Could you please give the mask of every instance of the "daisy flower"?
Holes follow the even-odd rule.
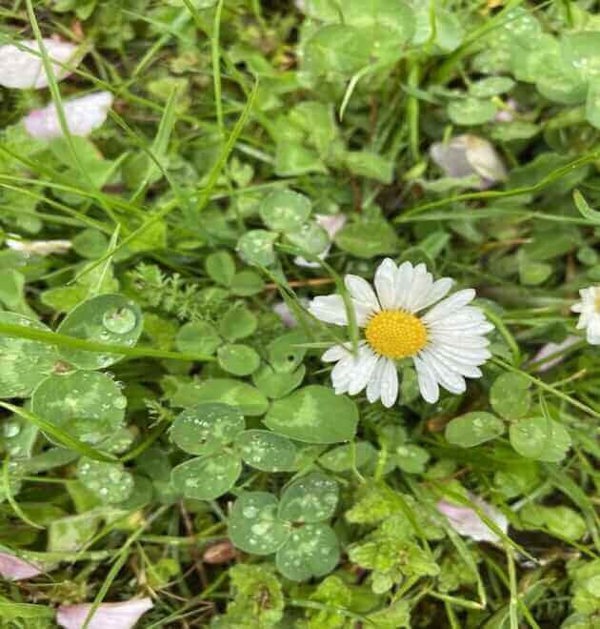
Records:
[[[493,328],[478,308],[467,305],[476,297],[473,289],[461,290],[446,298],[453,282],[449,277],[434,281],[424,264],[413,265],[407,261],[398,266],[387,257],[376,270],[374,279],[375,291],[364,278],[347,274],[345,280],[358,326],[364,330],[364,340],[359,341],[357,354],[351,353],[350,344],[334,345],[322,355],[322,361],[338,363],[332,369],[332,382],[336,394],[348,393],[353,396],[366,388],[367,399],[372,403],[379,399],[385,407],[390,407],[395,403],[398,393],[398,379],[396,360],[411,359],[416,370],[421,395],[429,404],[438,401],[440,386],[452,393],[459,394],[466,390],[465,378],[479,378],[482,374],[479,368],[491,355],[487,347],[489,341],[483,336]],[[341,295],[315,297],[310,304],[309,310],[318,320],[340,326],[348,325],[347,315]]]
[[[581,313],[577,325],[577,329],[585,329],[587,341],[592,345],[600,345],[600,286],[592,286],[579,291],[581,301],[572,306],[571,310],[576,313]]]

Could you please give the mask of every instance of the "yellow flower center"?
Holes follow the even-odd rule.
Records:
[[[368,323],[365,330],[365,335],[368,343],[375,352],[390,359],[399,359],[415,355],[425,346],[428,336],[426,327],[420,319],[414,315],[402,310],[384,310],[373,316]]]

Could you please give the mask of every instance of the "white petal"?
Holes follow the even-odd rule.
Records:
[[[103,603],[99,605],[88,624],[86,629],[132,629],[143,614],[154,606],[150,598],[144,598],[115,603]],[[84,626],[85,620],[92,606],[91,604],[79,604],[77,605],[62,605],[58,608],[56,618],[58,624],[65,629],[80,629]]]
[[[433,284],[433,279],[431,274],[427,270],[424,264],[421,263],[415,267],[410,287],[407,292],[404,302],[404,307],[410,312],[414,312],[417,310],[419,302],[422,301],[423,297],[429,293]]]
[[[308,311],[318,319],[324,322],[342,326],[347,325],[347,319],[345,306],[341,295],[329,295],[327,296],[319,296],[313,299],[309,305]]]
[[[348,386],[348,395],[355,395],[364,389],[367,385],[371,378],[378,359],[378,356],[365,344],[359,348],[358,353],[353,362],[353,367],[351,377]]]
[[[462,307],[474,299],[475,295],[475,291],[472,289],[463,289],[446,298],[435,306],[423,317],[423,321],[427,324],[432,323],[445,317]]]
[[[373,403],[380,399],[381,383],[386,363],[388,359],[381,357],[379,357],[374,369],[370,380],[368,383],[366,392],[367,398],[370,403]]]
[[[349,344],[345,345],[335,345],[330,348],[320,357],[323,362],[335,362],[344,358],[349,355]]]
[[[316,214],[315,217],[317,223],[326,230],[331,240],[334,238],[338,231],[340,231],[345,224],[347,219],[346,215],[342,213],[338,213],[333,215]]]
[[[389,258],[385,258],[378,267],[375,273],[374,282],[379,302],[383,309],[394,309],[396,306],[396,290],[395,290],[397,270],[396,264]]]
[[[466,384],[464,378],[448,367],[444,361],[440,360],[438,356],[429,350],[424,350],[418,355],[430,368],[433,372],[438,383],[451,393],[458,394],[463,393],[466,389]]]
[[[430,403],[435,403],[439,398],[439,388],[435,376],[428,365],[417,356],[413,358],[417,374],[419,387],[422,396],[424,400]]]
[[[433,283],[429,291],[422,295],[420,299],[415,302],[413,306],[414,312],[416,312],[433,304],[434,304],[443,298],[450,290],[454,282],[451,278],[441,278]]]
[[[399,267],[396,276],[396,307],[402,309],[406,307],[407,296],[411,286],[414,269],[410,262],[403,262]]]
[[[489,356],[489,352],[487,352],[488,355],[474,361],[470,355],[465,356],[458,352],[449,352],[445,347],[430,347],[430,351],[435,354],[437,358],[447,366],[447,368],[464,376],[472,378],[478,378],[482,375],[481,370],[476,366],[484,363]]]
[[[465,348],[471,349],[482,348],[489,346],[490,342],[486,337],[477,335],[466,335],[461,332],[438,332],[434,330],[429,333],[429,341],[432,343],[446,345],[461,350]]]
[[[467,159],[477,173],[483,178],[492,182],[502,181],[507,178],[507,173],[506,168],[500,157],[492,145],[486,140],[474,135],[468,134],[466,155]]]
[[[575,313],[581,313],[583,308],[583,304],[582,302],[578,302],[571,306],[570,310]]]
[[[347,274],[344,279],[345,284],[353,300],[371,308],[375,311],[380,311],[379,303],[373,289],[369,283],[361,277],[351,274]]]
[[[500,536],[493,531],[481,518],[475,510],[469,507],[462,505],[456,505],[441,499],[437,504],[437,509],[448,518],[449,522],[452,527],[459,535],[471,538],[476,541],[485,541],[493,543],[497,543],[501,541]],[[472,496],[471,499],[473,504],[477,505],[486,516],[506,535],[508,528],[508,520],[502,513],[478,497]]]
[[[65,101],[62,106],[69,131],[72,135],[85,137],[104,123],[114,98],[111,93],[104,91]],[[31,136],[37,139],[50,139],[63,136],[56,105],[51,103],[44,108],[32,111],[23,120],[26,129]]]
[[[48,87],[49,82],[43,67],[42,59],[40,55],[40,49],[36,40],[26,40],[19,43],[25,50],[11,44],[0,46],[0,85],[9,88],[24,89]],[[68,76],[71,70],[63,68],[60,64],[65,64],[73,59],[78,47],[68,42],[62,42],[51,39],[43,39],[42,41],[50,59],[55,62],[51,64],[56,79],[60,80]],[[74,63],[73,68],[78,64]]]
[[[348,388],[349,383],[352,376],[353,366],[352,356],[350,356],[343,358],[336,363],[331,372],[331,378],[333,387],[336,394],[346,393]]]
[[[387,359],[383,361],[380,385],[380,396],[382,404],[387,408],[392,407],[396,401],[398,393],[398,377],[396,365],[392,360]]]

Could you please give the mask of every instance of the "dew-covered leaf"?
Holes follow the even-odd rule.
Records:
[[[402,471],[413,474],[419,474],[424,472],[426,463],[429,461],[430,455],[424,448],[411,444],[407,444],[398,446],[393,458],[396,465]]]
[[[564,458],[571,445],[571,440],[568,430],[561,424],[543,416],[538,416],[517,420],[509,427],[509,435],[511,444],[516,451],[524,457],[547,462],[558,462]]]
[[[479,411],[475,411],[453,419],[447,424],[445,432],[445,436],[449,443],[462,447],[467,448],[476,446],[498,437],[504,432],[504,424],[502,420],[490,413]]]
[[[241,494],[233,506],[229,520],[229,536],[234,545],[244,551],[258,555],[267,555],[276,551],[284,544],[290,533],[290,528],[289,524],[278,519],[277,514],[277,498],[272,494],[265,492],[246,492]]]
[[[79,371],[66,374],[53,375],[45,379],[35,390],[32,397],[32,412],[85,443],[98,444],[110,437],[120,428],[124,417],[127,400],[116,382],[103,373]]]
[[[321,254],[326,250],[330,243],[329,237],[325,229],[316,222],[307,222],[296,230],[286,232],[285,239],[294,246],[300,249],[302,253],[316,255]]]
[[[230,453],[215,454],[191,459],[173,468],[171,475],[171,481],[175,489],[185,497],[200,500],[212,500],[226,493],[233,487],[239,476],[242,468],[241,461]]]
[[[235,443],[239,450],[242,458],[246,463],[259,470],[271,472],[287,471],[295,469],[295,464],[297,453],[297,449],[294,443],[285,437],[265,430],[255,429],[239,433],[236,437]]]
[[[296,522],[320,522],[330,518],[335,511],[337,505],[339,489],[336,481],[319,472],[314,472],[300,478],[288,485],[281,496],[278,514],[281,519]]]
[[[80,304],[67,315],[58,328],[58,332],[65,335],[101,343],[131,347],[136,344],[141,334],[143,326],[142,315],[138,306],[123,295],[113,294],[107,294],[94,297]],[[122,355],[92,352],[83,350],[61,347],[60,352],[65,360],[82,369],[98,369],[105,368],[122,359]]]
[[[305,222],[310,215],[312,205],[310,199],[304,195],[288,189],[279,189],[269,194],[262,202],[259,209],[260,215],[264,223],[273,231],[281,231],[285,232],[298,230]]]
[[[172,399],[173,405],[181,407],[185,407],[202,402],[218,402],[239,408],[244,416],[259,416],[265,413],[268,407],[268,401],[264,394],[254,387],[242,381],[224,378],[215,378],[183,385],[178,389]]]
[[[59,358],[55,347],[41,342],[4,335],[0,331],[0,397],[27,397],[39,383],[52,372]],[[46,332],[51,332],[46,326],[36,321],[12,312],[0,312],[0,324],[17,325]]]
[[[176,417],[170,430],[171,438],[177,446],[186,452],[196,455],[207,455],[217,453],[226,445],[232,442],[240,432],[244,430],[245,425],[244,418],[238,408],[219,403],[200,403],[185,410]]]
[[[334,531],[327,525],[320,523],[307,524],[299,528],[294,528],[285,544],[277,551],[276,560],[277,568],[285,577],[294,581],[303,581],[313,577],[322,576],[332,571],[338,563],[340,553],[338,540]]]
[[[243,261],[251,265],[254,265],[267,267],[273,264],[276,260],[276,256],[273,245],[279,234],[270,231],[255,229],[247,232],[238,240],[237,247],[237,251]]]
[[[107,463],[85,458],[81,458],[77,468],[77,474],[82,484],[98,497],[102,501],[111,504],[118,503],[128,499],[133,491],[134,483],[133,478],[129,472],[120,464],[116,463]]]
[[[518,419],[526,415],[531,405],[530,381],[522,375],[513,373],[504,373],[495,380],[490,391],[490,403],[492,407],[498,414],[507,419]]]
[[[330,388],[317,385],[312,385],[303,388],[282,399],[274,401],[265,419],[265,424],[272,430],[293,439],[307,443],[326,444],[351,440],[355,436],[358,420],[358,411],[355,403],[349,398],[343,395],[336,395]]]
[[[447,110],[450,120],[455,124],[467,126],[482,124],[492,119],[497,110],[496,105],[490,100],[481,100],[476,98],[468,97],[467,98],[454,100],[449,103]]]

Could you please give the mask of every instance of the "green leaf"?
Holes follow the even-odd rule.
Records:
[[[452,420],[447,425],[445,431],[445,437],[449,443],[465,448],[473,447],[494,439],[504,433],[504,423],[497,417],[490,413],[480,411],[476,411],[463,415]]]
[[[310,254],[317,255],[322,253],[326,250],[330,243],[329,237],[325,229],[315,222],[310,221],[304,224],[295,231],[288,231],[285,235],[285,239],[303,252]]]
[[[300,331],[294,331],[281,335],[267,346],[268,358],[271,365],[276,372],[285,373],[290,373],[296,370],[301,363],[306,353],[306,348],[301,346],[307,341],[305,334]]]
[[[397,447],[394,458],[397,467],[402,471],[413,474],[420,474],[424,472],[426,463],[429,461],[430,457],[429,453],[425,449],[415,445],[409,444],[407,445],[402,445]]]
[[[234,441],[237,435],[243,431],[245,427],[244,417],[238,409],[225,404],[215,403],[202,403],[186,409],[176,417],[170,431],[171,438],[175,444],[185,452],[196,455],[205,455],[214,454],[222,450],[224,446]]]
[[[258,389],[268,397],[272,399],[279,399],[289,394],[301,384],[305,375],[306,369],[303,364],[295,371],[290,373],[284,372],[275,372],[269,365],[263,365],[258,371],[253,374],[253,382]]]
[[[283,232],[296,231],[303,225],[310,215],[311,211],[311,202],[309,198],[304,195],[288,189],[280,189],[273,192],[266,197],[260,205],[259,212],[262,219],[269,229]]]
[[[227,571],[234,591],[234,599],[227,605],[227,614],[213,619],[214,629],[275,629],[283,617],[284,601],[281,585],[273,573],[264,565],[236,564]]]
[[[243,306],[236,305],[229,309],[221,318],[219,326],[220,332],[227,340],[232,341],[248,337],[254,333],[258,324],[258,319],[252,312]]]
[[[256,351],[251,347],[243,344],[228,344],[220,347],[217,353],[218,361],[222,369],[236,376],[246,376],[251,374],[257,370],[260,364],[260,357]]]
[[[264,282],[260,276],[255,272],[251,270],[242,270],[234,275],[230,288],[232,293],[239,296],[250,296],[261,292],[264,287]]]
[[[334,531],[327,525],[320,523],[307,524],[299,528],[293,529],[287,541],[277,552],[276,563],[278,570],[287,578],[294,581],[303,581],[313,577],[320,577],[332,571],[338,563],[340,554],[339,543]]]
[[[242,260],[249,264],[254,265],[267,267],[273,264],[276,260],[276,255],[273,246],[278,237],[277,233],[259,229],[248,231],[239,238],[237,245],[237,251]]]
[[[0,398],[27,397],[33,390],[47,375],[51,374],[59,358],[55,348],[49,344],[21,338],[4,336],[0,334]],[[51,332],[47,327],[36,321],[15,313],[7,312],[0,312],[0,323],[25,326],[31,328]]]
[[[377,451],[371,443],[367,441],[359,441],[352,444],[346,444],[335,447],[324,454],[319,458],[319,464],[328,470],[335,472],[342,472],[351,470],[355,467],[359,469],[373,462],[377,455]]]
[[[172,400],[175,406],[185,407],[202,402],[218,402],[239,408],[244,416],[259,416],[265,413],[269,404],[267,398],[256,388],[242,381],[225,378],[221,379],[210,379],[180,386]]]
[[[280,520],[277,516],[277,498],[268,492],[245,492],[237,499],[231,511],[228,527],[229,536],[234,545],[244,551],[257,555],[267,555],[276,551],[284,544],[290,533],[290,528],[288,524]]]
[[[220,250],[208,255],[205,260],[205,269],[210,278],[219,284],[226,287],[230,286],[236,271],[235,262],[230,253],[224,250]]]
[[[272,430],[293,439],[308,443],[325,444],[351,440],[355,436],[358,420],[358,411],[355,403],[349,398],[343,395],[337,395],[329,388],[317,385],[302,388],[284,399],[274,401],[264,421],[267,426]]]
[[[259,470],[271,472],[289,471],[295,469],[296,465],[297,448],[293,442],[285,437],[265,430],[254,429],[241,432],[236,436],[235,443],[244,462]]]
[[[108,463],[82,458],[79,462],[77,469],[77,474],[82,484],[86,487],[103,502],[110,504],[116,504],[128,499],[133,491],[134,485],[133,478],[129,472],[124,469],[122,464],[116,463]]]
[[[171,473],[171,482],[174,488],[185,497],[200,500],[211,500],[217,498],[226,493],[233,487],[241,472],[242,467],[240,459],[228,453],[194,458],[175,467]]]
[[[559,423],[543,416],[538,416],[519,420],[511,425],[509,429],[510,442],[515,450],[524,457],[547,462],[558,462],[562,460],[571,446],[571,438],[566,428]]]
[[[103,373],[80,371],[50,376],[41,382],[33,393],[31,402],[33,413],[80,440],[87,443],[98,444],[110,437],[121,427],[125,414],[127,400],[116,382]]]
[[[586,98],[585,113],[586,119],[591,125],[597,129],[600,129],[600,77],[597,77],[590,81]]]
[[[509,373],[504,373],[495,380],[490,391],[490,403],[493,409],[500,415],[506,419],[518,419],[525,416],[529,411],[531,404],[530,381],[525,377],[519,374]]]
[[[220,345],[222,341],[214,328],[210,323],[201,321],[187,323],[182,326],[177,333],[175,340],[175,345],[180,352],[209,356],[213,354]]]
[[[360,220],[353,223],[348,224],[335,236],[335,243],[340,249],[358,257],[369,259],[377,256],[397,253],[399,246],[398,238],[394,229],[386,220]]]
[[[382,156],[369,151],[349,151],[344,154],[343,160],[347,168],[354,174],[363,177],[370,178],[385,184],[390,184],[393,179],[393,162]]]
[[[577,75],[584,81],[592,80],[600,78],[600,33],[593,30],[588,31],[574,32],[564,34],[561,39],[561,51],[563,59],[568,63],[572,72]]]
[[[476,98],[469,97],[452,101],[448,104],[447,110],[450,120],[455,124],[467,126],[484,124],[492,119],[497,110],[496,106],[491,100],[480,100]]]
[[[279,519],[295,522],[315,523],[328,519],[334,514],[337,505],[339,489],[337,484],[334,480],[319,472],[314,472],[300,478],[288,485],[281,496],[278,513]]]
[[[65,335],[86,340],[131,347],[136,344],[142,332],[143,324],[141,311],[136,304],[124,296],[116,294],[108,294],[91,298],[79,305],[67,315],[58,328],[58,332]],[[64,359],[82,369],[96,369],[105,368],[123,359],[122,355],[106,353],[98,353],[75,349],[61,347],[60,352]]]
[[[498,76],[496,77],[487,77],[485,78],[470,84],[469,89],[470,95],[476,98],[490,98],[494,96],[500,95],[510,90],[514,87],[515,83],[511,78],[503,76]]]

